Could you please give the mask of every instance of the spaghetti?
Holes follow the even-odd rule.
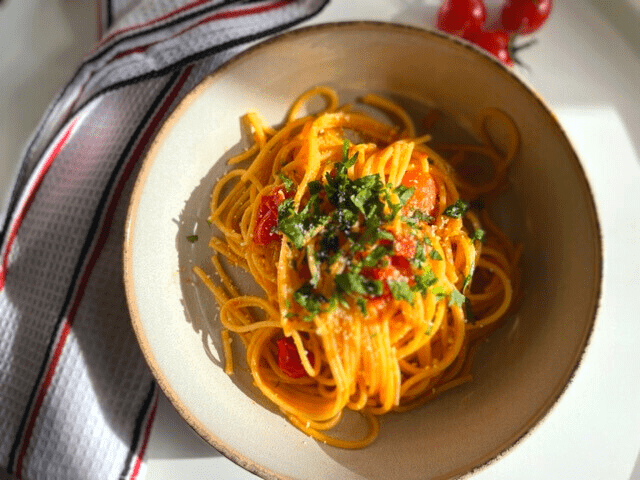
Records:
[[[469,379],[473,354],[478,345],[513,309],[519,293],[518,261],[520,252],[487,216],[488,205],[505,184],[507,166],[518,150],[518,133],[509,117],[498,111],[488,111],[479,123],[482,145],[442,145],[437,148],[448,160],[427,145],[429,135],[419,136],[409,115],[395,103],[375,95],[366,95],[361,101],[395,119],[391,125],[349,105],[340,107],[335,91],[321,86],[305,92],[293,104],[281,128],[269,128],[257,113],[247,113],[242,120],[255,143],[229,163],[246,165],[230,171],[216,185],[212,191],[209,222],[222,234],[211,238],[212,264],[221,281],[215,283],[199,266],[194,269],[218,301],[227,374],[233,373],[229,331],[242,338],[255,385],[302,431],[319,440],[342,448],[360,448],[372,443],[379,431],[378,416],[387,412],[408,410]],[[344,439],[326,432],[339,424],[345,409],[361,412],[369,422],[369,432],[361,439]],[[237,290],[218,257],[251,273],[264,292],[264,297],[247,296]],[[506,124],[510,140],[504,153],[493,144],[487,128],[489,118]],[[479,156],[490,159],[490,167],[483,182],[474,181],[477,172],[468,166]],[[299,116],[303,108],[315,95],[325,98],[326,108],[315,115]],[[481,198],[486,206],[478,214],[469,203]]]

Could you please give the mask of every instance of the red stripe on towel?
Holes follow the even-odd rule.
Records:
[[[151,429],[155,417],[157,406],[157,396],[149,416],[145,430],[143,441],[141,445],[140,449],[137,455],[135,463],[129,480],[135,480],[140,472],[140,469],[146,450],[150,436]]]
[[[5,285],[8,267],[9,255],[13,244],[16,238],[21,225],[29,210],[35,198],[40,186],[52,164],[69,139],[78,119],[77,118],[72,121],[56,144],[51,152],[36,174],[35,180],[28,191],[26,200],[21,209],[16,216],[14,221],[10,228],[10,232],[2,257],[2,261],[0,267],[0,291],[2,291]]]
[[[162,105],[148,125],[145,131],[137,143],[114,191],[103,222],[103,226],[90,258],[86,265],[73,302],[64,322],[61,333],[52,356],[45,376],[40,388],[27,426],[23,438],[22,443],[15,470],[15,474],[19,479],[21,476],[24,459],[39,412],[57,367],[61,355],[90,276],[109,234],[109,227],[125,185],[136,164],[156,129],[181,90],[190,74],[193,67],[192,65],[185,69],[179,80],[168,95]]]

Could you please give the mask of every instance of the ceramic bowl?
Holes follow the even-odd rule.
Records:
[[[313,26],[289,32],[249,49],[207,77],[175,109],[151,145],[133,194],[124,251],[124,277],[133,326],[147,361],[161,388],[185,420],[209,443],[239,465],[265,478],[317,479],[431,479],[465,475],[491,463],[518,444],[553,408],[575,373],[594,327],[601,281],[601,247],[598,222],[588,183],[575,153],[556,118],[535,92],[506,67],[468,44],[442,34],[391,24],[359,22]],[[318,84],[333,86],[346,101],[368,92],[387,94],[417,113],[421,108],[439,108],[452,123],[470,133],[479,112],[488,107],[501,109],[513,118],[521,134],[521,147],[509,174],[511,188],[503,200],[498,220],[510,236],[524,243],[523,267],[524,297],[518,312],[479,349],[473,369],[473,381],[450,391],[417,410],[382,417],[379,439],[365,450],[347,451],[320,444],[297,430],[260,395],[243,364],[231,378],[223,371],[215,302],[190,271],[195,264],[208,268],[210,226],[206,224],[209,196],[216,179],[226,170],[225,159],[242,148],[239,118],[249,110],[258,110],[272,125],[281,122],[291,101],[304,90]],[[241,342],[235,342],[235,360],[245,358]],[[249,286],[250,280],[240,278],[240,285]],[[197,233],[197,243],[186,239]]]

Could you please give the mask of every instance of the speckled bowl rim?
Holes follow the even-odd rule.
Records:
[[[583,347],[575,360],[573,368],[568,374],[563,386],[542,405],[539,411],[521,430],[510,443],[487,455],[484,459],[442,478],[461,478],[470,476],[486,468],[509,453],[527,437],[535,431],[549,415],[573,380],[593,337],[602,291],[603,265],[603,240],[593,194],[585,172],[573,147],[564,129],[551,109],[539,94],[526,81],[495,58],[466,41],[445,33],[391,22],[369,21],[344,21],[319,24],[298,28],[270,38],[248,48],[213,71],[182,99],[156,134],[144,159],[143,164],[134,186],[126,219],[123,255],[123,272],[126,296],[133,329],[145,359],[156,381],[175,409],[199,436],[230,460],[248,471],[266,479],[284,480],[288,478],[265,468],[228,446],[205,428],[203,424],[191,414],[167,381],[157,362],[144,334],[137,307],[136,294],[133,284],[132,261],[132,238],[142,189],[162,141],[180,115],[203,90],[237,63],[252,55],[295,37],[313,36],[317,32],[363,28],[384,31],[405,32],[443,42],[454,43],[480,57],[500,74],[509,78],[536,101],[549,116],[552,125],[563,139],[567,152],[567,158],[571,161],[584,190],[596,235],[592,238],[596,245],[595,271],[598,277],[594,281],[596,289],[591,300],[590,326],[583,341]]]

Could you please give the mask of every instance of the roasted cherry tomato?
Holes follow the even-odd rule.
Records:
[[[394,244],[394,252],[396,255],[406,259],[413,259],[416,253],[416,243],[413,237],[409,235],[404,235],[396,238]]]
[[[292,338],[288,337],[284,337],[277,341],[278,355],[278,365],[283,372],[288,376],[295,379],[307,376],[307,373],[302,364],[298,351]],[[308,351],[307,357],[313,365],[314,357],[312,353]]]
[[[392,277],[395,271],[391,265],[383,267],[366,267],[362,269],[362,275],[368,278],[376,280],[384,280],[390,277]]]
[[[412,278],[413,274],[411,265],[408,259],[400,255],[392,255],[389,264],[384,267],[365,268],[361,271],[365,277],[382,281],[384,285],[382,294],[368,299],[369,311],[370,315],[375,316],[379,310],[383,309],[387,304],[393,300],[393,296],[386,280],[391,279],[398,279],[399,277]]]
[[[396,278],[400,276],[411,278],[413,275],[411,265],[408,259],[403,256],[397,255],[391,256],[389,264],[383,267],[367,267],[362,269],[362,273],[365,277],[376,280],[384,280]]]
[[[367,309],[370,316],[375,318],[379,312],[385,308],[393,299],[393,296],[389,288],[385,284],[385,291],[382,295],[372,298],[367,301]]]
[[[396,274],[396,270],[390,265],[385,267],[365,268],[361,272],[363,276],[371,279],[383,281],[383,291],[380,295],[369,297],[367,301],[369,314],[375,316],[376,312],[384,308],[387,304],[393,300],[393,296],[390,289],[385,280],[394,277]]]
[[[491,31],[484,31],[476,34],[470,37],[470,41],[480,47],[500,60],[508,66],[514,66],[514,61],[511,54],[510,36],[507,32],[493,30]]]
[[[437,186],[430,174],[419,170],[408,170],[403,177],[402,184],[407,187],[415,188],[414,193],[407,203],[405,207],[417,209],[427,214],[432,215],[435,207],[437,195]]]
[[[275,231],[278,221],[278,205],[284,200],[285,196],[283,189],[277,187],[271,194],[261,197],[257,213],[257,219],[254,231],[254,242],[258,245],[263,246],[280,239],[280,235]]]
[[[501,21],[503,29],[508,32],[514,34],[523,35],[530,34],[536,31],[545,23],[551,12],[552,8],[552,0],[507,0],[501,11]]]
[[[482,29],[485,23],[486,17],[486,9],[483,0],[445,0],[438,11],[437,18],[437,28],[443,31],[465,38],[469,35]]]
[[[412,278],[413,274],[412,268],[408,258],[404,256],[398,255],[393,255],[391,258],[391,264],[396,270],[399,274],[405,277]],[[415,244],[414,246],[414,256],[415,254]]]

